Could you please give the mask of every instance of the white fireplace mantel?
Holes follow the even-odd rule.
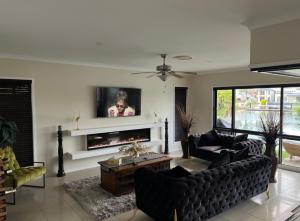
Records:
[[[66,131],[66,134],[70,136],[82,136],[92,134],[102,133],[106,133],[118,131],[122,131],[139,129],[154,128],[161,128],[164,126],[163,123],[148,123],[144,124],[138,124],[132,125],[134,124],[128,125],[117,126],[107,127],[103,127],[93,128],[69,130]]]

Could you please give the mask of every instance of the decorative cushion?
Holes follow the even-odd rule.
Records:
[[[208,169],[211,169],[226,165],[226,164],[230,163],[230,153],[228,151],[224,150],[222,150],[217,158],[209,165]]]
[[[200,146],[202,147],[198,147],[198,149],[212,151],[216,151],[221,149],[223,147],[219,146]]]
[[[20,167],[18,161],[17,161],[14,153],[12,147],[8,146],[4,148],[0,148],[0,158],[3,159],[7,159],[7,163],[4,163],[4,170],[12,170],[19,169]]]
[[[214,130],[212,130],[204,134],[202,134],[199,142],[199,146],[215,146],[220,144],[220,140],[218,135],[216,131]]]
[[[222,146],[223,147],[227,148],[231,148],[234,143],[235,135],[226,134],[220,133],[218,133],[218,138],[219,136],[220,143]]]
[[[245,159],[249,157],[249,148],[245,148],[241,150],[236,152],[230,152],[230,161],[232,162],[239,161]]]
[[[237,143],[236,143],[230,148],[233,150],[242,150],[247,147],[244,145],[242,144],[244,143],[239,142]]]
[[[239,134],[241,135],[236,135],[234,139],[234,143],[242,142],[243,141],[247,141],[248,137],[248,134]]]
[[[180,166],[176,166],[176,167],[170,170],[163,171],[159,172],[167,176],[178,178],[187,176],[191,175],[191,173],[182,167]]]

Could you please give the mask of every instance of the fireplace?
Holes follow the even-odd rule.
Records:
[[[134,130],[118,131],[105,133],[91,134],[87,135],[87,150],[91,150],[100,149],[116,146],[124,145],[129,144],[134,141],[142,142],[146,142],[151,140],[150,133],[150,128],[145,128],[147,129],[138,129]]]

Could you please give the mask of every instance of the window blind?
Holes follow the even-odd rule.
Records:
[[[32,81],[30,80],[22,80],[0,79],[0,115],[7,120],[13,121],[17,124],[18,130],[16,143],[13,147],[16,157],[19,162],[21,166],[25,166],[32,165],[33,159],[33,136],[32,113],[32,87],[31,89]]]

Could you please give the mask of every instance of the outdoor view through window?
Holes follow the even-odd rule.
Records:
[[[290,162],[294,163],[298,160],[297,166],[300,166],[300,142],[295,140],[300,140],[300,87],[284,86],[274,87],[238,88],[215,89],[216,97],[215,122],[215,126],[219,128],[227,128],[258,132],[261,131],[261,117],[268,112],[273,112],[277,114],[280,119],[280,111],[282,110],[283,115],[281,120],[282,124],[282,135],[286,138],[291,135],[295,138],[288,137],[289,140],[285,139],[283,140],[282,155],[283,160],[290,160]],[[286,142],[291,142],[297,145],[296,152],[289,151]],[[281,93],[283,95],[282,104],[281,103]],[[232,119],[234,119],[234,125],[232,125]]]

